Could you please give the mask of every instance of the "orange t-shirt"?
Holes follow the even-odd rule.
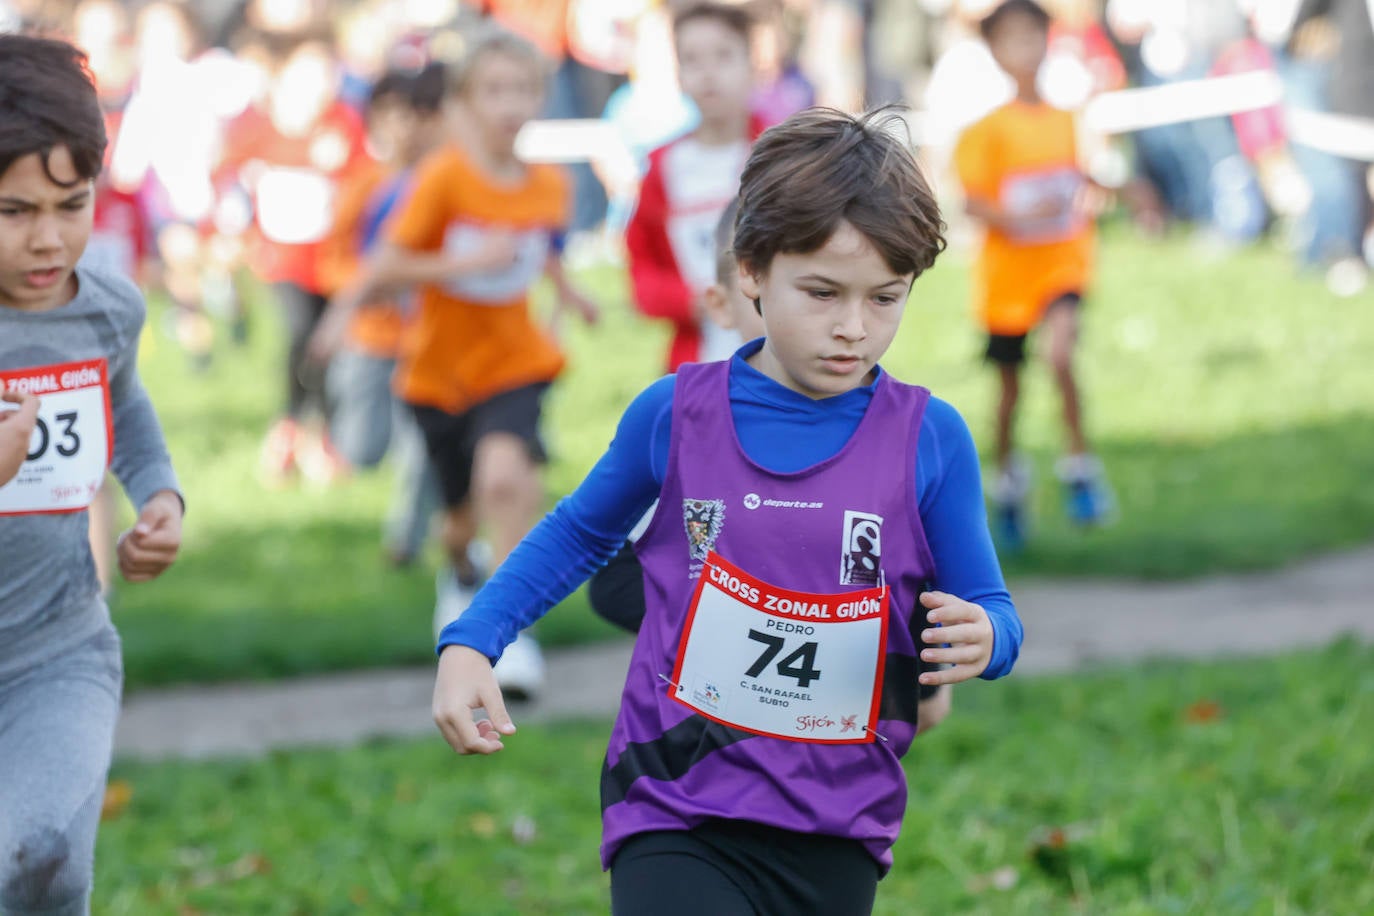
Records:
[[[1093,250],[1094,227],[1091,221],[1079,215],[1071,204],[1086,180],[1078,163],[1075,124],[1071,113],[1045,105],[1012,101],[975,123],[961,136],[955,152],[955,165],[967,195],[989,201],[1010,212],[1026,212],[1050,200],[1064,204],[1059,214],[1027,222],[1014,233],[988,227],[975,269],[975,304],[990,333],[1008,335],[1025,334],[1038,323],[1048,305],[1064,294],[1083,291],[1089,279]]]
[[[570,190],[564,173],[554,165],[530,165],[520,183],[500,183],[481,171],[460,147],[450,146],[432,153],[417,169],[407,197],[391,218],[386,234],[392,243],[419,252],[445,251],[456,255],[474,250],[491,229],[516,233],[519,253],[513,264],[501,269],[456,277],[446,283],[420,286],[417,313],[406,329],[396,383],[398,395],[408,402],[459,413],[502,392],[556,378],[565,361],[554,341],[529,315],[528,290],[542,276],[555,234],[567,223]]]
[[[366,161],[340,183],[331,230],[321,244],[321,273],[327,290],[331,295],[338,292],[355,278],[361,266],[367,221],[375,215],[371,211],[375,196],[384,191],[386,183],[396,175],[395,171],[369,156]],[[400,305],[394,301],[380,301],[363,305],[353,315],[349,328],[350,347],[379,358],[394,358],[399,351],[404,319]]]

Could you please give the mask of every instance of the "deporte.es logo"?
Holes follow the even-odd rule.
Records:
[[[753,492],[746,494],[743,501],[746,508],[752,510],[759,508],[761,504],[761,500],[758,494]]]
[[[763,498],[756,493],[750,492],[744,496],[742,501],[745,508],[749,510],[754,510],[762,508],[801,509],[821,509],[825,504],[821,501],[816,501],[800,499],[785,499]]]

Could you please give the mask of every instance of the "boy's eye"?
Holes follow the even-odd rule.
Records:
[[[78,202],[68,202],[63,204],[62,209],[75,212],[84,209],[86,205],[85,201],[80,201]]]
[[[834,290],[822,289],[813,289],[808,292],[813,298],[825,300],[833,298],[834,294]]]
[[[885,306],[895,304],[897,300],[895,296],[885,295],[880,295],[874,300],[879,304]]]

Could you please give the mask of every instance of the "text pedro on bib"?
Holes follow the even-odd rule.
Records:
[[[764,583],[712,552],[707,557],[686,618],[669,693],[674,700],[719,723],[761,735],[814,743],[865,743],[874,741],[883,675],[887,629],[887,589],[882,587],[831,594],[797,592]]]

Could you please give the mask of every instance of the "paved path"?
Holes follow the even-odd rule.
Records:
[[[1222,654],[1269,654],[1300,647],[1322,646],[1347,633],[1374,643],[1374,546],[1312,560],[1278,572],[1218,577],[1179,583],[1128,583],[1116,581],[1030,581],[1014,584],[1013,593],[1029,634],[1016,669],[1023,676],[1152,657],[1207,657]],[[259,754],[278,747],[351,745],[368,738],[436,735],[429,713],[433,670],[428,667],[339,674],[260,684],[238,684],[138,692],[127,700],[116,740],[116,755],[129,758],[200,757]],[[536,703],[511,706],[516,723],[614,715],[629,656],[628,641],[549,652],[549,689]]]

